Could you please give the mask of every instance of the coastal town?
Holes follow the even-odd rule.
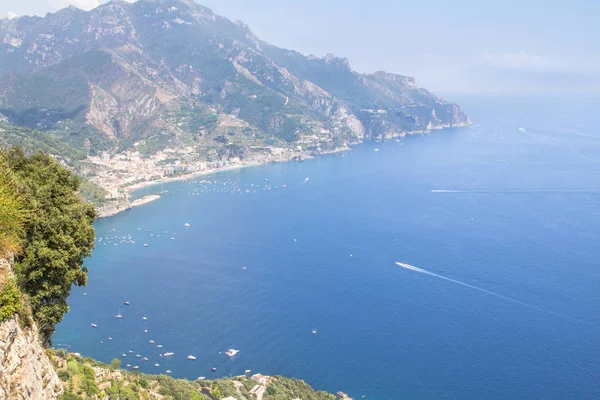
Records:
[[[152,182],[172,180],[177,178],[257,165],[273,162],[283,162],[293,160],[304,160],[320,154],[326,154],[333,151],[325,151],[318,147],[313,150],[305,150],[300,144],[294,148],[269,147],[249,148],[244,151],[243,157],[237,156],[222,157],[209,162],[197,153],[194,147],[168,148],[149,155],[142,154],[138,151],[127,151],[111,156],[107,151],[98,156],[89,156],[86,163],[86,178],[104,189],[109,193],[109,197],[119,197],[122,193],[145,185]],[[347,146],[334,151],[348,150]]]
[[[292,161],[302,161],[318,155],[350,150],[345,146],[326,151],[318,146],[310,147],[299,145],[290,148],[274,147],[251,147],[243,150],[239,155],[225,154],[219,158],[215,156],[211,157],[201,154],[192,146],[160,150],[153,154],[144,154],[137,151],[127,151],[111,156],[107,151],[95,156],[89,156],[83,164],[83,176],[88,180],[106,191],[106,203],[98,206],[100,216],[109,216],[125,209],[148,203],[159,198],[158,194],[130,202],[129,193],[134,190],[153,184],[187,179],[202,175],[270,163]]]

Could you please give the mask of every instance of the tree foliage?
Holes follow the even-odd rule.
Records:
[[[6,282],[5,282],[0,290],[0,322],[10,318],[16,313],[20,313],[23,308],[23,302],[19,291],[14,280],[15,279],[10,279]]]
[[[82,266],[84,259],[89,256],[94,245],[94,230],[92,224],[96,215],[93,206],[83,201],[77,194],[80,182],[70,171],[62,167],[51,157],[41,152],[28,157],[19,149],[13,148],[5,154],[6,161],[12,170],[19,189],[26,195],[26,207],[31,211],[32,216],[25,226],[26,237],[23,251],[17,258],[15,266],[15,274],[22,292],[28,295],[35,320],[46,344],[50,344],[50,338],[55,329],[55,325],[62,320],[63,314],[68,311],[67,299],[73,284],[80,286],[86,284],[88,270]]]
[[[0,257],[6,256],[19,250],[23,238],[25,233],[25,224],[27,216],[27,212],[25,208],[25,201],[22,195],[19,193],[14,181],[11,171],[6,163],[2,154],[0,154]]]

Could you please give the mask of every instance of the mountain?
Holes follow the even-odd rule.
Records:
[[[250,148],[298,148],[331,150],[370,138],[392,137],[439,128],[467,125],[469,121],[457,105],[443,101],[415,84],[414,78],[382,72],[363,74],[353,71],[347,60],[330,55],[320,58],[278,48],[259,39],[242,22],[233,22],[190,0],[140,0],[134,3],[115,0],[87,12],[71,7],[43,17],[23,17],[0,20],[0,123],[36,129],[65,144],[93,155],[106,151],[113,155],[132,148],[148,155],[165,148],[194,147],[201,159],[236,157],[243,158]]]

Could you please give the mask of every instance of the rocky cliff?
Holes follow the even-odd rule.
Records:
[[[59,379],[40,341],[36,326],[25,327],[19,322],[20,316],[15,315],[0,323],[0,400],[50,400],[60,398],[63,392]],[[0,273],[6,277],[10,267],[6,260],[0,259]]]

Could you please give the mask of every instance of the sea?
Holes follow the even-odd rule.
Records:
[[[92,255],[86,262],[89,272],[88,287],[74,288],[69,299],[70,309],[53,337],[54,345],[106,362],[119,357],[124,368],[139,366],[139,371],[196,379],[259,373],[299,378],[320,390],[345,392],[355,399],[600,399],[600,103],[600,99],[584,97],[462,95],[448,98],[459,103],[472,119],[474,126],[359,145],[351,151],[298,162],[265,165],[148,187],[134,195],[161,194],[160,200],[96,222],[97,242]],[[234,348],[240,352],[231,358],[224,352]]]

